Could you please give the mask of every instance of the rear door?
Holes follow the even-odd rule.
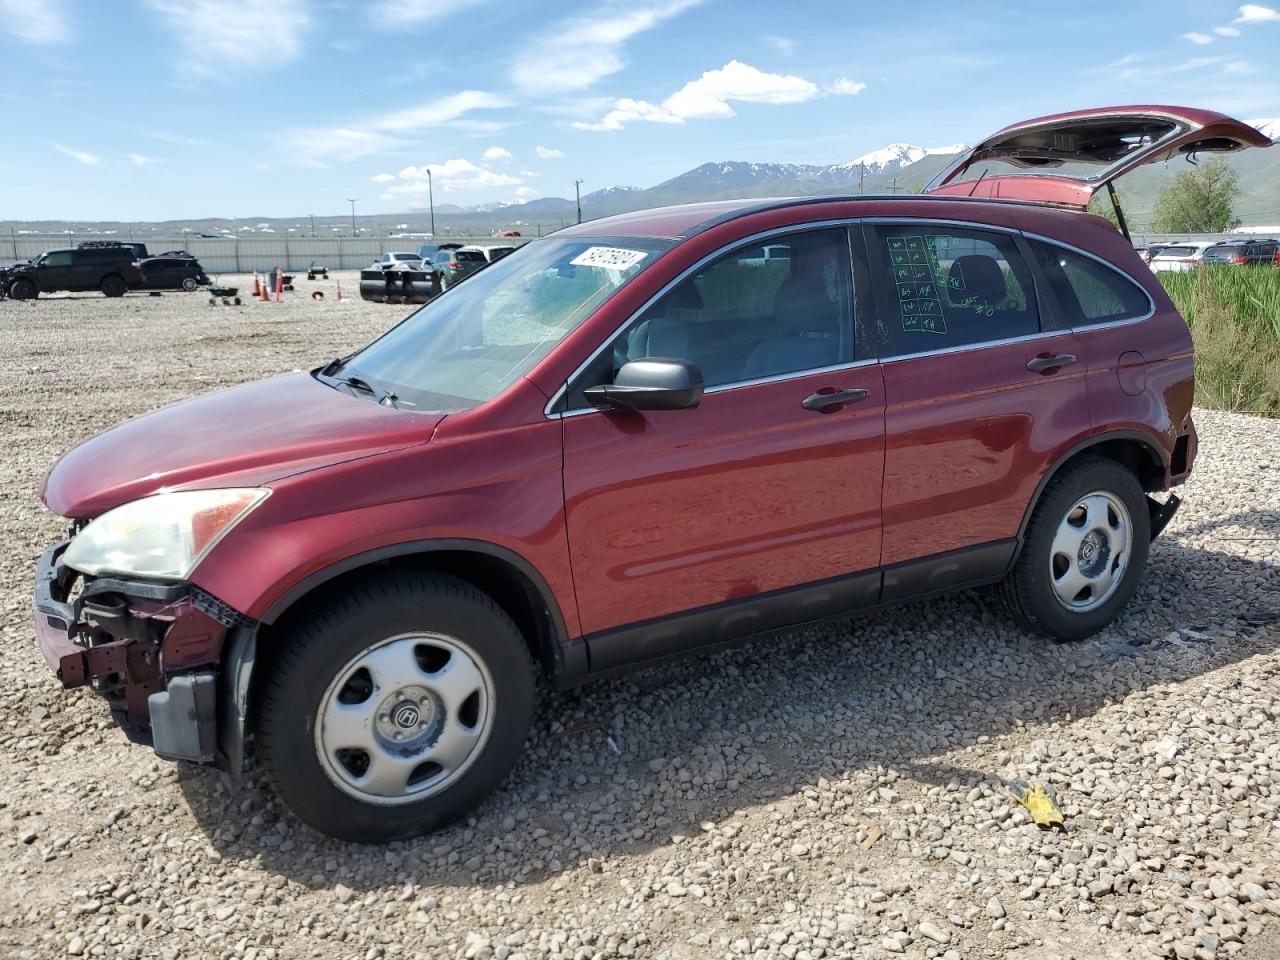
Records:
[[[1216,112],[1171,106],[1126,106],[1084,110],[1030,120],[1003,129],[972,148],[929,183],[925,193],[1027,200],[1086,208],[1093,196],[1124,174],[1144,164],[1204,154],[1229,153],[1250,147],[1270,147],[1271,139],[1252,126]]]
[[[1084,361],[1072,332],[1049,329],[1042,317],[1025,243],[1015,231],[916,219],[868,221],[865,230],[877,315],[886,402],[886,445],[883,516],[884,599],[888,600],[999,576],[1007,567],[1025,508],[1052,454],[1089,427]]]
[[[790,258],[767,258],[760,244],[738,248],[696,268],[615,335],[570,383],[568,409],[563,418],[565,502],[574,580],[593,671],[666,656],[699,642],[710,643],[819,617],[876,601],[879,585],[881,481],[884,451],[883,385],[872,347],[855,343],[850,251],[845,227],[798,231],[770,242],[789,246]],[[620,364],[645,357],[684,359],[700,367],[707,389],[699,407],[675,411],[604,413],[592,409],[580,398],[583,387],[610,382]]]

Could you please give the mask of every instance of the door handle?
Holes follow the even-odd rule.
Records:
[[[1058,369],[1077,363],[1077,356],[1068,354],[1055,355],[1041,354],[1029,360],[1026,366],[1029,371],[1046,374],[1051,373]]]
[[[820,391],[811,395],[802,401],[802,405],[806,410],[822,411],[832,406],[854,403],[865,399],[870,395],[867,390],[858,388],[840,389],[825,388],[830,392]]]

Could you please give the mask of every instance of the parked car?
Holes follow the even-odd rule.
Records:
[[[1280,266],[1280,241],[1269,239],[1249,239],[1247,240],[1230,240],[1217,243],[1205,250],[1202,259],[1205,264],[1252,266]]]
[[[130,287],[141,287],[142,275],[134,261],[134,251],[129,247],[118,245],[103,246],[96,245],[45,251],[31,261],[16,264],[0,272],[0,286],[8,297],[19,300],[36,298],[40,293],[64,291],[76,292],[98,290],[108,297],[122,297]]]
[[[192,293],[200,286],[207,286],[211,281],[196,258],[187,255],[166,254],[137,261],[136,265],[141,276],[136,288],[146,290],[184,290]]]
[[[307,279],[313,281],[319,277],[324,279],[328,279],[328,270],[327,266],[324,262],[317,260],[313,260],[310,264],[307,271]]]
[[[441,291],[446,290],[488,264],[488,257],[477,247],[462,247],[451,249],[446,248],[438,251],[433,255],[430,266],[433,276]]]
[[[502,781],[522,751],[542,674],[553,688],[945,590],[994,584],[1018,624],[1061,641],[1088,637],[1112,622],[1139,588],[1151,543],[1174,513],[1198,450],[1192,415],[1194,356],[1187,324],[1125,237],[1086,206],[1124,170],[1176,154],[1269,144],[1255,128],[1207,110],[1132,107],[1064,114],[1009,127],[970,150],[918,196],[730,200],[628,214],[568,227],[490,265],[353,354],[304,371],[217,392],[126,422],[70,450],[47,474],[41,497],[71,528],[39,561],[35,586],[36,629],[45,658],[65,687],[93,685],[128,729],[163,756],[240,769],[248,733],[278,794],[304,821],[333,836],[369,842],[419,834],[465,815]]]
[[[488,246],[476,245],[461,248],[461,249],[471,251],[479,251],[484,257],[487,262],[492,262],[513,252],[516,248],[513,246]]]
[[[1169,244],[1154,244],[1135,248],[1143,262],[1149,264],[1154,256],[1158,255],[1161,251],[1169,246]]]
[[[392,253],[385,253],[372,262],[371,267],[383,270],[419,270],[423,268],[424,264],[423,258],[416,253],[408,252],[394,252]]]
[[[443,243],[427,243],[420,245],[416,253],[425,261],[431,261],[435,254],[442,249],[458,249],[464,245],[456,242],[445,242]]]
[[[1214,245],[1215,241],[1200,241],[1174,244],[1164,247],[1149,260],[1149,267],[1156,272],[1182,272],[1193,269],[1202,263],[1205,251]]]

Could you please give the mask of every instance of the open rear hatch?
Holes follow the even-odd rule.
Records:
[[[977,145],[937,176],[923,192],[930,194],[1024,200],[1085,209],[1097,191],[1110,187],[1117,178],[1143,164],[1167,161],[1183,155],[1193,162],[1199,154],[1229,153],[1250,147],[1268,147],[1273,141],[1254,127],[1216,112],[1180,107],[1147,105],[1091,109],[1038,118],[1006,127]]]

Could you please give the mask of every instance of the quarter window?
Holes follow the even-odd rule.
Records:
[[[1032,277],[1013,236],[980,230],[922,223],[878,225],[869,230],[872,269],[876,280],[882,349],[887,358],[1035,334],[1040,328]]]
[[[739,249],[709,264],[668,292],[615,341],[611,357],[614,369],[594,371],[603,383],[623,362],[648,357],[688,360],[699,367],[707,387],[767,378],[852,362],[852,283],[847,232],[841,228],[800,233]]]
[[[1130,319],[1146,315],[1150,309],[1150,301],[1145,291],[1116,271],[1090,258],[1058,246],[1038,241],[1031,241],[1035,255],[1064,313],[1062,320],[1065,326],[1072,327]]]

